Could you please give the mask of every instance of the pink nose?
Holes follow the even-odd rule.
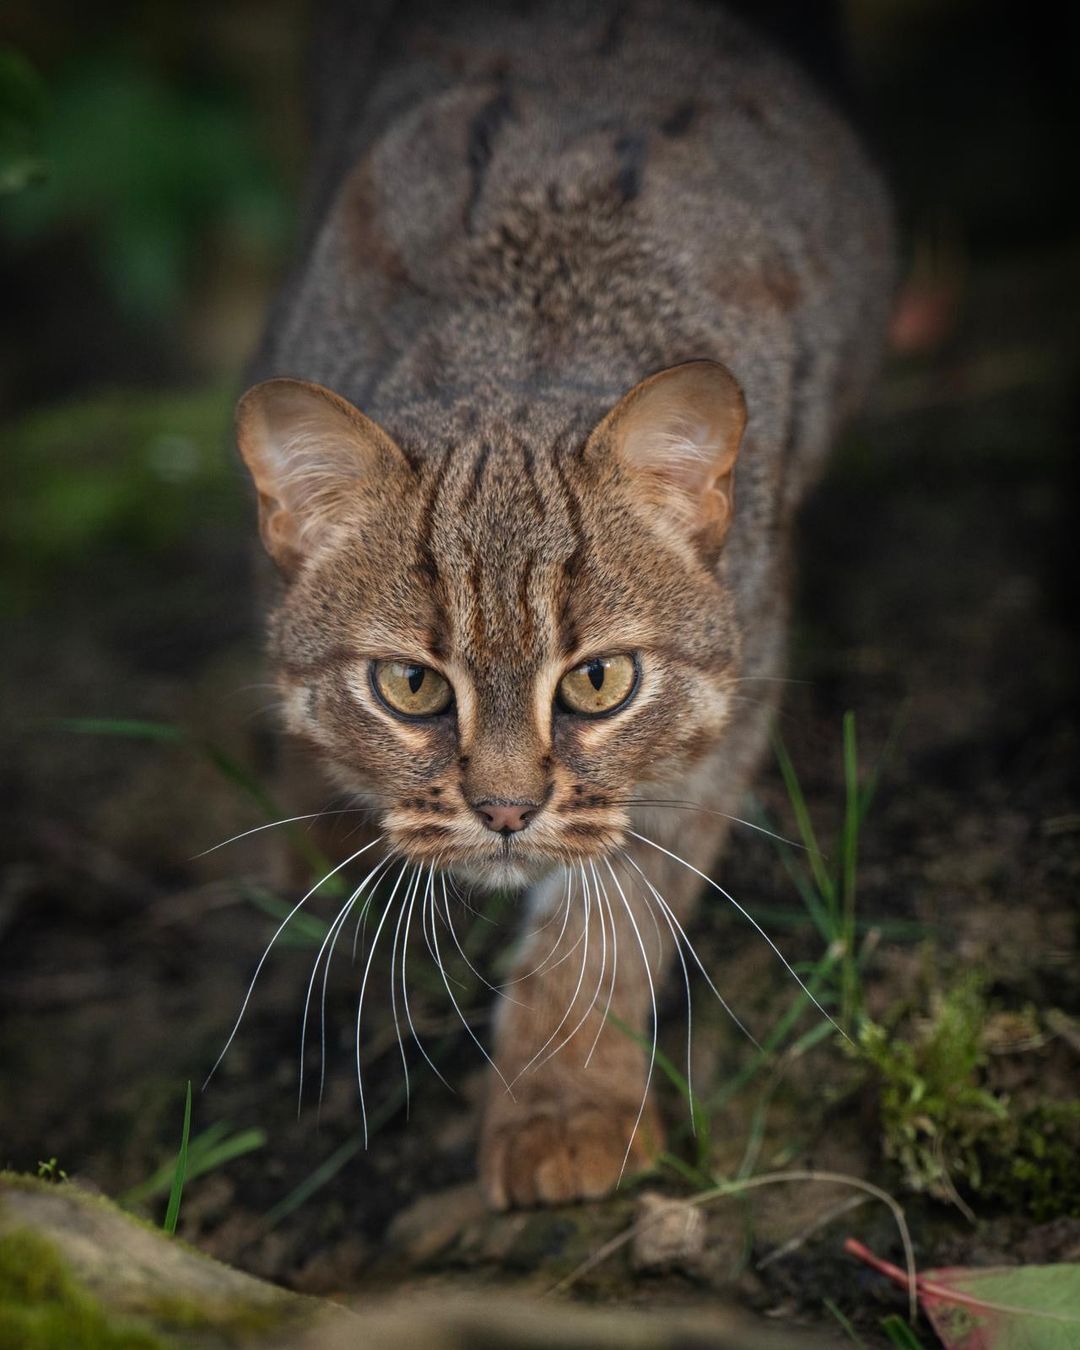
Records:
[[[534,803],[481,802],[474,805],[474,809],[489,829],[495,832],[504,834],[520,832],[526,828],[538,809]]]

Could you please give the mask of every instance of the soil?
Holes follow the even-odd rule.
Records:
[[[252,903],[246,884],[267,874],[270,831],[201,857],[201,851],[266,818],[196,747],[78,733],[52,718],[134,717],[181,726],[269,781],[273,697],[261,668],[245,503],[238,480],[228,501],[153,552],[118,538],[48,572],[9,631],[0,686],[10,818],[0,842],[0,1166],[32,1171],[51,1157],[81,1182],[120,1197],[175,1154],[187,1079],[195,1089],[192,1135],[217,1122],[266,1133],[263,1146],[187,1184],[179,1232],[215,1256],[304,1292],[507,1283],[544,1291],[632,1221],[641,1189],[688,1195],[694,1187],[670,1167],[595,1206],[490,1219],[470,1187],[483,1063],[432,976],[422,942],[411,953],[413,1020],[457,1095],[442,1087],[412,1045],[408,1110],[388,1000],[371,998],[364,1066],[371,1140],[363,1147],[352,1053],[357,978],[344,951],[330,973],[322,1105],[318,1105],[319,1027],[308,1036],[304,1110],[296,1117],[301,1012],[315,946],[279,943],[261,974],[237,1037],[207,1088],[198,1090],[226,1040],[256,962],[278,923]],[[802,519],[792,653],[780,727],[822,838],[835,839],[843,801],[841,716],[854,709],[864,773],[881,761],[880,785],[859,839],[858,908],[863,934],[873,934],[864,974],[867,1006],[879,1019],[924,1004],[966,972],[979,971],[990,1012],[1022,1015],[1038,1033],[991,1058],[987,1084],[1016,1098],[1075,1101],[1078,1077],[1080,798],[1072,555],[1077,503],[1075,302],[1080,253],[1074,245],[1021,242],[968,258],[959,313],[927,352],[894,358],[870,411],[845,441]],[[812,1167],[867,1178],[904,1203],[920,1265],[1080,1259],[1080,1219],[966,1198],[972,1217],[947,1200],[912,1194],[883,1148],[876,1088],[832,1038],[793,1063],[765,1102],[766,1073],[733,1095],[714,1120],[714,1171],[731,1176],[754,1143],[753,1172]],[[795,1183],[709,1206],[705,1260],[640,1274],[624,1249],[574,1283],[571,1298],[690,1305],[722,1297],[797,1325],[835,1327],[828,1298],[875,1344],[886,1345],[879,1319],[905,1298],[841,1253],[848,1234],[894,1261],[902,1252],[889,1210],[873,1201],[841,1209],[845,1188]],[[761,1038],[791,1002],[791,981],[756,933],[717,903],[706,903],[690,936],[720,989]],[[772,842],[738,830],[716,873],[799,965],[822,951]],[[730,1085],[753,1052],[694,985],[694,1059],[698,1087]],[[477,964],[493,981],[515,932],[512,903],[478,927]],[[693,1159],[685,1101],[663,1077],[659,1092],[676,1154]],[[796,827],[778,769],[768,764],[755,793],[787,834]],[[686,1002],[671,985],[661,1045],[680,1062]],[[483,1036],[487,1003],[474,983],[467,997],[471,1025]]]

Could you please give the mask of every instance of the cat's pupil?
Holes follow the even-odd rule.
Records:
[[[425,667],[416,665],[410,665],[406,671],[406,677],[411,693],[416,694],[420,688],[424,680],[425,674]]]
[[[605,674],[604,666],[601,660],[595,659],[588,663],[587,670],[587,675],[594,689],[599,690],[604,682]]]

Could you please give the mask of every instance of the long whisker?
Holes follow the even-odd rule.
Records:
[[[684,929],[671,907],[629,853],[620,849],[620,854],[641,877],[656,900],[664,917],[673,931],[677,930],[686,951],[690,954],[713,994],[732,1021],[757,1049],[761,1049],[760,1044],[722,996],[697,954]]]
[[[579,863],[577,872],[583,883],[583,950],[577,983],[561,1019],[547,1039],[528,1062],[522,1067],[511,1081],[511,1086],[536,1063],[555,1039],[572,1014],[584,980],[587,964],[591,901],[583,867]]]
[[[319,819],[329,816],[364,812],[371,813],[372,807],[352,807],[309,813],[265,823],[241,832],[193,855],[190,861],[200,859],[218,850],[247,837],[266,830],[304,821]]]
[[[644,944],[640,931],[632,910],[610,861],[605,860],[606,864],[621,898],[635,935],[641,954],[650,993],[652,1017],[652,1035],[650,1057],[646,1080],[639,1108],[619,1173],[620,1182],[625,1170],[645,1108],[655,1064],[658,1032],[658,1019],[655,987]]]
[[[438,967],[453,1008],[466,1031],[508,1092],[513,1097],[511,1090],[511,1084],[508,1083],[492,1057],[474,1032],[464,1015],[453,993],[444,967],[439,949],[437,931],[433,928],[433,937]],[[442,882],[445,886],[445,876]]]
[[[555,938],[555,944],[541,963],[522,975],[514,976],[514,980],[504,980],[501,986],[505,990],[513,984],[520,984],[522,980],[528,980],[547,968],[548,963],[562,945],[567,924],[570,920],[571,880],[571,870],[566,868],[566,899],[563,904],[563,925],[559,930],[559,936]],[[552,971],[573,955],[582,943],[582,936],[578,935],[578,939],[552,966]],[[559,913],[557,909],[554,916],[558,918]],[[537,929],[537,933],[543,933],[543,929]]]
[[[444,880],[443,890],[444,908],[446,924],[456,948],[465,965],[472,975],[483,985],[498,996],[521,1007],[527,1006],[503,993],[503,987],[492,984],[478,971],[466,953],[458,937],[452,919],[446,885]],[[432,921],[434,923],[435,903],[433,898],[432,905]]]
[[[601,933],[601,963],[596,988],[583,1013],[569,1033],[551,1050],[541,1060],[539,1056],[550,1042],[550,1039],[534,1058],[539,1060],[536,1067],[540,1067],[565,1047],[577,1034],[595,1008],[603,984],[607,958],[607,927],[599,895],[594,896],[596,907],[596,914]],[[579,868],[586,896],[586,925],[588,921],[590,903],[588,881],[583,864]],[[576,992],[575,997],[559,1025],[561,1027],[566,1020],[576,1000]],[[521,1072],[525,1072],[534,1061],[530,1061]]]
[[[400,869],[375,931],[362,978],[358,1001],[355,1036],[355,1052],[357,1076],[363,1127],[365,1149],[368,1144],[368,1126],[361,1070],[360,1047],[361,1018],[367,982],[380,934],[409,865],[406,860]]]
[[[611,799],[611,805],[624,806],[669,807],[693,810],[740,825],[794,848],[804,851],[809,851],[804,843],[779,834],[759,824],[734,815],[709,808],[699,803],[688,800],[634,797]]]
[[[409,903],[402,944],[401,971],[401,982],[403,1001],[411,1034],[423,1057],[438,1078],[450,1091],[454,1090],[431,1059],[416,1030],[411,1014],[408,998],[406,978],[406,960],[409,932],[415,899],[415,894]],[[429,864],[428,877],[421,903],[421,913],[422,919],[427,910],[430,897],[433,903],[434,890],[433,886],[434,864]],[[434,915],[432,915],[432,924],[434,927]]]
[[[326,1009],[328,981],[331,961],[341,932],[348,919],[348,915],[368,881],[372,881],[372,889],[365,899],[361,909],[362,914],[366,913],[372,902],[379,882],[392,864],[395,855],[391,854],[380,864],[381,872],[377,875],[373,870],[361,885],[350,900],[348,909],[341,915],[337,933],[325,960],[320,1001],[320,1068],[319,1103],[320,1113],[324,1092],[326,1068]],[[303,1052],[301,1051],[301,1069]]]
[[[594,1039],[584,1063],[584,1068],[588,1067],[602,1032],[607,1023],[611,1008],[616,983],[618,954],[617,929],[611,904],[606,890],[596,871],[595,863],[590,860],[590,869],[596,889],[607,912],[612,938],[612,967],[610,983],[603,1015],[600,1019]]]
[[[681,864],[723,895],[752,926],[766,942],[805,995],[837,1031],[850,1043],[850,1038],[823,1006],[794,969],[774,942],[752,915],[723,888],[711,878],[688,862],[650,839],[632,830],[626,832]]]
[[[397,952],[403,923],[407,914],[411,915],[412,908],[422,877],[422,868],[418,867],[402,902],[395,927],[392,945],[390,967],[390,985],[391,1007],[404,1075],[406,1119],[408,1118],[411,1104],[408,1063],[402,1036],[397,1006],[396,985]]]
[[[223,1059],[236,1035],[252,994],[254,986],[275,942],[302,907],[323,884],[350,864],[357,858],[383,840],[384,836],[380,835],[375,839],[351,855],[328,872],[298,901],[278,927],[264,951],[256,966],[233,1027],[218,1057],[203,1083],[204,1091]]]
[[[388,859],[382,859],[367,875],[346,901],[325,934],[314,961],[304,1000],[300,1045],[297,1113],[299,1118],[302,1108],[306,1043],[306,1029],[312,992],[323,955],[335,940],[356,901],[374,875],[387,863]],[[325,979],[323,989],[324,993],[321,1044],[322,1063],[325,1061]],[[329,968],[329,956],[327,956],[327,972]]]
[[[692,1004],[691,989],[688,971],[680,939],[667,912],[670,907],[665,904],[660,912],[666,923],[670,933],[673,947],[683,975],[687,1009],[686,1062],[687,1095],[690,1106],[690,1122],[693,1135],[697,1137],[697,1125],[696,1114],[693,1108],[694,1098],[692,1075]],[[642,891],[642,898],[655,923],[654,908],[649,895]]]

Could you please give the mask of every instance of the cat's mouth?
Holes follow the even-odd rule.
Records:
[[[628,821],[623,810],[600,811],[592,807],[587,820],[579,810],[565,815],[546,809],[524,828],[494,831],[465,816],[418,820],[413,812],[393,812],[384,817],[384,826],[393,850],[417,865],[441,868],[468,882],[489,888],[514,889],[536,883],[557,868],[598,862],[616,853],[624,844]]]
[[[499,838],[484,846],[464,849],[457,853],[445,852],[436,860],[438,865],[464,882],[491,890],[513,890],[525,888],[538,882],[558,867],[573,866],[590,859],[596,862],[609,855],[618,844],[605,833],[582,848],[583,841],[575,839],[573,851],[568,846],[552,847],[520,840],[515,836]],[[424,848],[415,852],[405,843],[400,851],[421,865],[435,861]]]

